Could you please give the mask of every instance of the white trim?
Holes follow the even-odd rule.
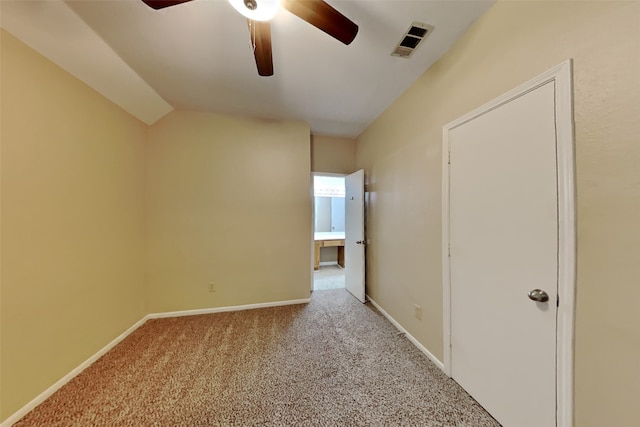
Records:
[[[309,303],[312,299],[308,299],[291,300],[235,306],[220,307],[205,309],[189,310],[148,314],[141,319],[113,340],[92,356],[86,360],[16,412],[0,423],[0,427],[9,427],[18,421],[37,406],[43,402],[67,383],[83,371],[137,329],[149,319],[153,319],[225,312],[247,310],[296,304],[304,304]]]
[[[1,423],[0,427],[9,427],[15,423],[61,388],[71,380],[82,372],[97,360],[123,340],[142,325],[149,317],[145,316],[101,349],[44,391]]]
[[[309,261],[310,277],[310,292],[313,292],[314,288],[314,282],[315,260],[315,242],[314,238],[315,232],[315,207],[314,184],[314,176],[313,171],[310,177],[310,195],[311,211],[310,234],[310,257]]]
[[[558,182],[558,255],[559,259],[558,272],[558,285],[559,305],[557,313],[557,345],[556,352],[557,374],[556,385],[557,407],[557,425],[561,427],[573,427],[574,415],[574,342],[576,281],[576,243],[577,235],[575,202],[576,203],[573,101],[573,76],[572,61],[568,60],[559,67],[556,76],[556,99]]]
[[[449,181],[450,175],[449,164],[450,150],[448,136],[449,129],[445,126],[443,130],[442,173],[442,249],[443,304],[443,357],[444,359],[443,370],[446,375],[452,377],[451,366],[451,321],[450,304],[451,294],[450,283],[451,275],[450,277],[449,224]]]
[[[455,128],[478,116],[498,107],[521,95],[552,81],[555,85],[555,92],[557,152],[558,206],[558,291],[560,302],[557,313],[556,374],[556,427],[569,427],[573,426],[574,408],[574,334],[576,279],[576,231],[575,208],[575,166],[574,143],[572,60],[570,59],[448,124],[443,127],[442,200],[443,317],[444,337],[444,372],[451,376],[450,302],[449,227],[449,132]]]
[[[345,177],[349,175],[350,174],[337,173],[319,172],[313,171],[312,174],[312,176],[318,176],[337,177]]]
[[[187,316],[218,313],[224,312],[248,310],[271,307],[299,304],[306,304],[310,302],[310,297],[305,299],[291,300],[271,302],[234,306],[230,306],[210,308],[178,311],[154,313],[147,315],[147,318],[152,319]]]
[[[327,261],[325,262],[321,262],[320,261],[319,266],[335,266],[339,265],[337,261]]]
[[[442,362],[438,359],[425,347],[414,337],[409,333],[408,333],[404,327],[391,316],[370,297],[366,294],[366,299],[371,302],[372,305],[391,323],[402,333],[406,336],[409,341],[416,347],[441,370],[444,370],[444,366]]]

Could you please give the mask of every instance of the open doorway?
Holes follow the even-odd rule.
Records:
[[[321,290],[345,288],[345,247],[345,179],[344,175],[328,174],[314,174],[313,186],[314,190],[314,261],[314,275],[313,290]]]

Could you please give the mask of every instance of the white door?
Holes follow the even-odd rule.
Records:
[[[556,144],[555,83],[551,81],[453,128],[449,134],[450,165],[449,172],[450,314],[451,376],[503,425],[522,427],[556,426],[556,324],[558,285],[558,196]],[[544,292],[549,300],[538,303],[531,298],[544,299]],[[542,290],[530,297],[529,292],[536,289]]]
[[[346,191],[345,202],[345,285],[347,290],[363,303],[365,302],[365,250],[364,227],[364,170],[359,170],[345,178],[345,189]]]

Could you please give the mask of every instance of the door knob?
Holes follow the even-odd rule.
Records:
[[[544,291],[540,289],[534,289],[530,291],[529,290],[528,295],[529,299],[539,302],[547,302],[549,299],[549,295]]]
[[[356,241],[356,244],[360,244],[364,245],[365,243],[365,241],[364,240],[363,240]]]

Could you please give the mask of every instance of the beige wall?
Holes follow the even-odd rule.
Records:
[[[311,226],[310,128],[301,122],[264,122],[196,112],[174,112],[150,128],[149,139],[147,240],[149,259],[149,307],[151,312],[181,310],[308,298],[311,279]],[[212,281],[216,283],[216,292],[209,293],[207,284]]]
[[[640,11],[639,2],[501,2],[495,6],[436,64],[359,137],[356,156],[354,140],[315,136],[309,152],[309,128],[301,123],[269,123],[200,113],[176,112],[147,131],[146,127],[61,70],[2,31],[1,217],[1,420],[10,415],[147,313],[309,297],[310,250],[311,227],[309,161],[314,172],[350,173],[358,167],[366,167],[368,183],[368,292],[433,353],[442,359],[440,218],[441,130],[444,124],[568,58],[575,58],[579,249],[576,378],[577,426],[624,426],[640,424],[634,405],[640,390],[638,311],[640,273],[637,213],[640,208],[640,143],[639,139]],[[413,303],[422,304],[424,313],[421,323],[411,316]],[[144,279],[144,230],[147,234],[148,272]],[[216,281],[217,292],[207,293],[208,282]],[[145,173],[149,208],[145,218]]]
[[[640,311],[637,306],[640,299],[640,229],[639,220],[640,202],[640,2],[498,2],[452,48],[358,138],[357,167],[365,167],[368,179],[368,237],[373,241],[368,250],[368,293],[434,354],[442,360],[441,223],[441,126],[563,61],[574,57],[578,208],[578,260],[576,354],[576,426],[640,426],[640,412],[636,409],[640,388]],[[411,315],[414,302],[423,305],[424,319],[418,322]]]
[[[349,174],[355,171],[356,149],[356,141],[353,139],[333,137],[329,136],[313,135],[311,138],[311,170],[314,172],[319,172],[345,174]]]
[[[2,31],[1,222],[1,397],[0,420],[10,416],[149,312],[203,308],[308,298],[311,279],[311,221],[310,132],[308,125],[298,122],[276,122],[238,119],[212,114],[176,112],[149,128],[11,36]],[[208,282],[216,282],[216,292],[208,292]]]
[[[1,369],[0,420],[8,417],[136,322],[145,314],[143,232],[146,127],[96,92],[30,49],[3,30],[1,36],[1,207]]]

